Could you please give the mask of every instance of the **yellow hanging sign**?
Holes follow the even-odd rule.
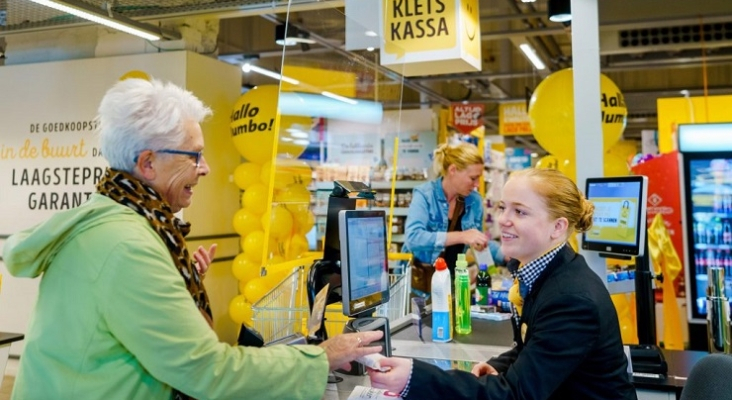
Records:
[[[381,64],[405,76],[451,73],[481,70],[479,13],[478,8],[478,0],[384,0],[383,5],[383,32],[384,44],[381,49]]]

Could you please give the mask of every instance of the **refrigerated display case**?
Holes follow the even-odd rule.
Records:
[[[724,269],[724,293],[728,300],[732,297],[732,122],[730,123],[686,124],[678,126],[677,134],[679,155],[680,179],[683,205],[684,245],[686,260],[686,279],[687,307],[690,326],[690,340],[694,342],[692,324],[696,324],[698,332],[706,332],[706,327],[698,326],[707,322],[707,292],[708,280],[707,271],[710,266]]]

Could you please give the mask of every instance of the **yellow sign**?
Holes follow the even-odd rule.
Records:
[[[384,0],[383,5],[383,30],[384,44],[381,49],[381,64],[405,76],[437,74],[472,71],[479,71],[481,67],[481,48],[478,0]]]
[[[513,102],[511,103],[504,103],[499,105],[499,135],[531,135],[531,130],[530,121],[525,102]]]
[[[676,147],[676,129],[679,124],[698,123],[727,122],[730,120],[730,115],[729,110],[732,109],[732,95],[722,95],[720,96],[711,96],[705,97],[701,96],[686,98],[682,97],[670,98],[662,98],[657,100],[658,128],[658,141],[660,153],[667,153],[673,151]]]

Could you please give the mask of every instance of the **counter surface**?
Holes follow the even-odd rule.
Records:
[[[512,344],[512,335],[510,321],[490,321],[472,319],[472,333],[468,335],[456,335],[451,343],[434,343],[431,339],[432,332],[430,326],[431,321],[428,317],[424,322],[422,333],[423,342],[419,338],[417,325],[407,326],[392,335],[392,355],[398,356],[423,359],[445,368],[468,368],[470,364],[486,360],[509,349]],[[709,353],[698,351],[662,350],[668,365],[668,376],[663,379],[650,379],[631,377],[631,381],[636,388],[664,392],[672,392],[679,397],[691,369],[696,362]],[[343,381],[336,384],[329,384],[324,400],[346,400],[356,386],[371,386],[368,376],[353,376],[336,373]]]

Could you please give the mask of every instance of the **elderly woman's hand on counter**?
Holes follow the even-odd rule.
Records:
[[[338,335],[327,340],[319,345],[325,350],[331,370],[342,368],[346,370],[350,370],[350,362],[359,357],[371,354],[375,354],[382,351],[382,346],[367,346],[371,343],[382,338],[384,332],[378,331],[369,331],[356,333],[342,334]]]

